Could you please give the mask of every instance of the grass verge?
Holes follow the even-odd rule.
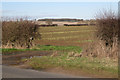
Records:
[[[117,61],[116,62],[110,59],[103,58],[103,59],[94,58],[78,57],[68,57],[68,54],[66,53],[62,54],[62,53],[58,56],[53,57],[49,56],[35,57],[34,57],[30,59],[28,59],[26,64],[27,64],[33,68],[34,69],[40,70],[45,69],[52,69],[58,67],[65,68],[63,69],[70,70],[74,70],[81,71],[81,70],[86,72],[90,74],[99,74],[103,75],[103,73],[108,75],[112,77],[115,76],[117,76],[118,72],[118,68]]]
[[[80,47],[76,46],[59,46],[45,45],[40,45],[36,46],[31,49],[22,49],[10,48],[6,48],[0,49],[0,52],[1,50],[4,54],[4,52],[8,52],[21,51],[37,51],[35,50],[42,51],[52,51],[50,50],[57,51],[55,50],[60,51],[68,51],[81,52],[82,49]]]

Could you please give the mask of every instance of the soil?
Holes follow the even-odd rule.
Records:
[[[20,61],[21,59],[30,58],[34,56],[46,56],[51,55],[52,51],[16,51],[18,52],[13,52],[3,53],[2,58],[2,64],[5,65],[15,65],[22,64]],[[5,54],[5,55],[4,56],[4,54]]]

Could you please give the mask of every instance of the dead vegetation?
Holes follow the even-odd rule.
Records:
[[[119,29],[118,24],[118,20],[114,12],[110,10],[106,11],[104,11],[98,14],[97,17],[97,21],[96,19],[97,24],[96,29],[97,29],[95,41],[89,44],[89,46],[84,50],[84,54],[83,54],[84,56],[99,57],[103,57],[116,58],[117,60],[118,56],[118,27]]]
[[[115,40],[112,45],[114,46],[110,47],[112,46],[106,46],[104,41],[100,40],[96,41],[97,42],[90,43],[86,49],[84,49],[83,56],[88,57],[93,57],[104,58],[102,57],[114,58],[115,59],[116,58],[117,60],[118,56],[118,42],[116,38],[113,40]]]
[[[67,56],[68,57],[82,57],[82,53],[74,52],[69,52]]]

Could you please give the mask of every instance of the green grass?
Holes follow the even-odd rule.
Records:
[[[7,52],[20,51],[24,51],[33,50],[31,49],[22,49],[10,48],[4,48],[4,49],[0,49],[0,52],[2,50],[2,52]]]
[[[82,48],[81,50],[81,47],[75,46],[58,46],[46,45],[37,45],[39,46],[35,47],[35,50],[37,48],[39,50],[46,50],[44,51],[48,50],[47,51],[51,50],[60,51],[68,51],[81,52]]]
[[[68,55],[67,53],[63,53],[62,55],[62,52],[60,56],[53,57],[49,56],[43,56],[39,58],[38,57],[34,57],[30,59],[28,59],[28,63],[26,64],[29,64],[32,68],[37,69],[43,69],[52,68],[59,67],[69,70],[73,70],[75,69],[79,71],[79,70],[83,70],[91,73],[92,74],[97,74],[103,71],[111,74],[117,75],[118,73],[118,68],[117,64],[116,66],[117,62],[116,63],[111,60],[106,59],[102,59],[92,58],[93,59],[83,57],[79,58],[81,57],[74,57],[76,58],[72,57],[68,57],[67,55]]]
[[[36,51],[34,50],[43,51],[52,51],[50,50],[59,51],[68,51],[81,52],[82,49],[80,47],[74,46],[59,46],[45,45],[40,45],[36,46],[34,48],[30,49],[22,49],[8,48],[4,49],[6,48],[2,49],[0,49],[1,50],[3,51],[1,52],[7,52],[20,51]]]

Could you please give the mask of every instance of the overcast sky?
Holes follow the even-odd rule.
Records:
[[[110,9],[110,8],[115,11],[117,12],[118,10],[118,3],[116,2],[2,2],[2,15],[5,16],[14,17],[19,16],[17,17],[25,16],[29,16],[33,18],[38,18],[36,19],[41,18],[71,18],[88,19],[95,18],[96,13],[100,10],[106,9]]]

